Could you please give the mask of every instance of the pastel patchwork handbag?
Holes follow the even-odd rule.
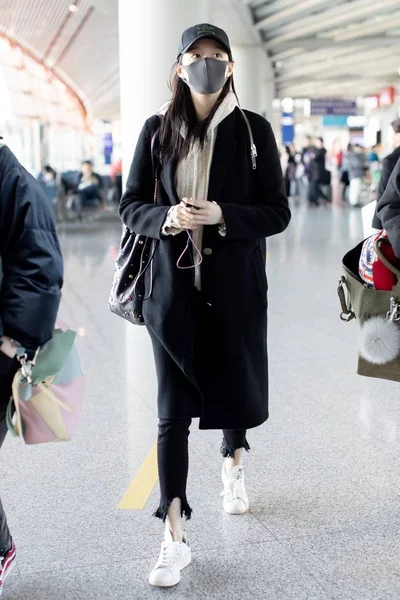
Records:
[[[14,379],[12,389],[12,395],[7,412],[7,427],[15,437],[22,437],[27,444],[36,444],[59,441],[70,441],[76,430],[82,410],[84,391],[84,380],[79,357],[75,344],[76,332],[71,330],[58,318],[52,339],[39,349],[34,359],[29,362],[23,348],[17,351],[17,357],[21,366]],[[15,415],[13,420],[14,407]]]

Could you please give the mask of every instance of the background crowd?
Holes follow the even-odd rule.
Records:
[[[334,177],[339,184],[341,203],[356,207],[361,207],[372,201],[380,198],[387,185],[391,173],[400,156],[400,118],[392,123],[395,135],[395,148],[389,156],[383,156],[381,144],[377,144],[370,148],[364,147],[358,143],[349,145],[344,149],[325,149],[323,137],[314,138],[307,136],[299,147],[292,145],[284,147],[281,153],[281,164],[284,172],[287,196],[294,198],[297,202],[302,198],[306,198],[311,208],[332,203],[332,184]]]

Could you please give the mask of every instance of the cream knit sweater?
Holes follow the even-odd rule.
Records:
[[[199,200],[209,200],[208,195],[211,168],[218,128],[219,124],[234,111],[238,104],[235,94],[230,91],[218,108],[210,124],[208,133],[202,149],[198,141],[191,145],[188,155],[178,163],[175,178],[175,183],[179,199],[192,198]],[[195,287],[201,291],[201,269],[199,264],[201,257],[193,246],[193,254],[195,267]],[[169,213],[162,232],[168,235],[177,235],[183,231],[172,220]],[[203,227],[192,232],[193,241],[198,250],[202,253]],[[182,136],[186,137],[186,131],[182,131]]]

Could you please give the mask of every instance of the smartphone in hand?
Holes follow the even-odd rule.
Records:
[[[183,202],[184,202],[186,207],[189,208],[193,208],[197,210],[200,210],[200,207],[198,207],[186,202],[184,199]]]

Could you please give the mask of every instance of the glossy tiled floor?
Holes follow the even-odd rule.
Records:
[[[149,588],[146,578],[158,555],[163,528],[150,516],[158,501],[155,490],[144,512],[118,511],[117,506],[154,441],[156,430],[154,371],[149,342],[144,330],[128,326],[107,312],[107,298],[112,272],[112,246],[118,242],[120,229],[112,223],[62,235],[66,264],[66,283],[62,314],[81,333],[80,346],[89,384],[84,419],[77,438],[70,444],[29,449],[9,438],[2,451],[2,495],[18,547],[18,569],[10,579],[4,597],[16,600],[143,600],[167,595],[177,600],[265,600],[383,600],[400,598],[400,401],[398,385],[360,379],[355,374],[357,325],[340,323],[336,290],[342,255],[362,237],[360,213],[336,208],[310,211],[303,207],[296,209],[289,232],[269,243],[271,396],[272,418],[266,426],[249,433],[252,453],[246,458],[247,484],[252,506],[250,514],[233,518],[221,512],[219,433],[193,431],[191,446],[190,499],[195,511],[189,530],[195,557],[178,588],[164,592]]]

